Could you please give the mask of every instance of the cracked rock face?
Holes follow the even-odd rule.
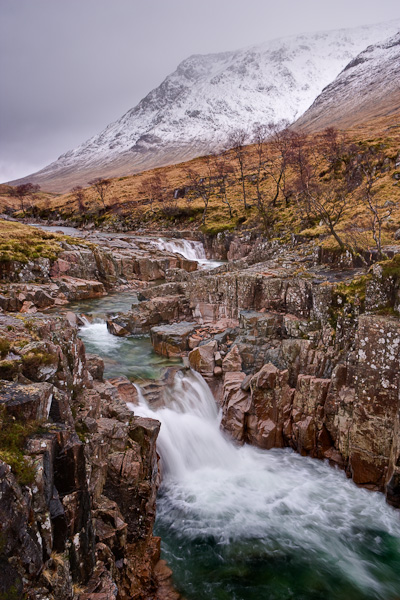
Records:
[[[155,500],[159,482],[156,443],[159,427],[158,421],[136,417],[125,405],[138,394],[129,380],[118,379],[115,384],[103,381],[104,366],[98,357],[89,356],[87,362],[83,345],[77,337],[77,329],[61,318],[35,315],[35,321],[24,322],[11,316],[1,316],[0,327],[2,339],[8,339],[13,352],[8,359],[16,364],[13,376],[0,382],[0,423],[11,431],[10,436],[0,438],[0,562],[3,567],[0,588],[5,597],[12,593],[18,598],[63,600],[105,598],[147,598],[156,592],[158,585],[155,567],[160,559],[159,539],[152,536],[155,513]],[[15,453],[11,435],[14,430],[20,435],[21,455]],[[35,357],[29,363],[29,373],[24,367],[25,356]],[[82,593],[76,594],[77,585]]]

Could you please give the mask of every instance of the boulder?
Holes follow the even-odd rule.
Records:
[[[132,310],[126,313],[119,313],[107,321],[108,330],[115,335],[127,335],[131,333],[136,334],[149,332],[151,328],[162,323],[171,323],[184,320],[191,317],[187,302],[184,297],[178,296],[167,296],[163,297],[154,297],[139,304],[132,307]]]
[[[122,376],[120,377],[113,378],[108,381],[117,389],[119,396],[123,402],[132,404],[137,405],[138,403],[139,393],[137,389],[131,381],[126,377]]]
[[[189,360],[191,368],[197,371],[203,375],[210,376],[214,374],[215,363],[214,356],[217,346],[217,344],[214,340],[208,343],[198,347],[193,350],[189,353]]]
[[[22,372],[24,376],[33,381],[48,381],[53,379],[59,368],[59,353],[56,345],[50,342],[39,341],[33,342],[23,347],[20,351],[22,367]]]
[[[86,367],[94,380],[103,381],[104,367],[104,363],[103,359],[98,356],[93,354],[87,353],[86,356]]]
[[[195,329],[196,327],[196,323],[183,321],[183,322],[153,327],[150,331],[151,342],[155,352],[169,358],[174,357],[180,357],[182,353],[189,349],[189,338]]]
[[[223,413],[221,425],[225,431],[229,433],[232,438],[238,442],[243,443],[246,439],[246,428],[247,414],[251,405],[251,398],[249,393],[243,390],[241,386],[246,376],[244,372],[227,372],[224,377],[223,396],[222,409]]]
[[[323,379],[301,374],[298,377],[292,405],[292,438],[291,442],[293,446],[300,454],[323,458],[326,451],[333,445],[328,435],[322,435],[325,416],[324,407],[331,382],[331,379]]]
[[[53,386],[48,383],[39,383],[21,384],[14,382],[12,383],[3,383],[1,390],[0,405],[4,406],[7,413],[19,421],[24,422],[30,422],[35,421],[42,422],[48,419],[53,397]]]
[[[272,364],[266,364],[259,372],[254,375],[251,381],[251,405],[249,409],[249,416],[247,422],[247,437],[249,442],[262,448],[269,449],[276,447],[284,447],[288,443],[284,434],[284,425],[290,418],[290,414],[294,391],[289,386],[289,375],[287,370],[281,371]]]
[[[224,373],[231,372],[237,372],[241,371],[242,367],[242,361],[239,350],[238,346],[234,345],[230,351],[225,357],[222,362],[222,368]]]

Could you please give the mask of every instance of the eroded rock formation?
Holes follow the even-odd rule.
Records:
[[[137,417],[126,407],[126,399],[133,400],[138,392],[128,380],[121,378],[113,384],[102,379],[103,365],[99,358],[85,355],[84,346],[77,336],[77,330],[64,319],[36,315],[25,319],[2,316],[0,323],[0,337],[8,343],[2,346],[0,405],[2,430],[0,436],[0,526],[2,577],[0,591],[3,597],[65,600],[75,598],[83,600],[113,598],[125,599],[157,597],[159,571],[164,588],[168,579],[160,560],[160,540],[152,535],[155,512],[155,501],[159,480],[156,447],[159,421]]]

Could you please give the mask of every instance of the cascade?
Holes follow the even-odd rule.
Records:
[[[168,240],[160,238],[152,243],[155,247],[162,251],[178,253],[190,260],[194,260],[204,267],[212,267],[221,264],[220,262],[207,260],[205,252],[202,242],[183,239],[174,239]]]
[[[333,469],[324,462],[298,456],[289,449],[264,451],[248,446],[235,446],[220,429],[220,415],[208,386],[199,374],[190,371],[188,374],[178,373],[172,386],[166,390],[166,406],[156,411],[152,410],[141,395],[140,406],[129,406],[137,414],[161,420],[159,447],[163,480],[158,506],[157,533],[162,536],[165,556],[173,569],[177,585],[188,599],[205,598],[277,598],[338,599],[397,598],[400,594],[398,563],[400,556],[400,525],[398,512],[386,504],[383,495],[360,489],[340,471]]]
[[[400,560],[400,513],[387,505],[383,495],[359,488],[340,471],[319,460],[302,457],[288,449],[261,450],[251,446],[237,446],[220,429],[221,414],[207,384],[197,372],[179,370],[172,384],[164,388],[164,405],[156,410],[148,406],[139,388],[139,406],[128,406],[138,415],[158,419],[161,423],[158,445],[162,476],[162,483],[157,503],[156,535],[161,535],[163,556],[173,570],[175,584],[187,600],[210,599],[257,600],[264,598],[275,600],[299,599],[304,600],[395,600],[400,597],[400,579],[397,571]],[[92,301],[91,319],[79,331],[88,351],[100,353],[105,361],[107,377],[123,374],[134,378],[156,376],[159,366],[153,361],[166,360],[153,355],[148,338],[118,338],[108,333],[104,319],[99,318],[106,299]]]

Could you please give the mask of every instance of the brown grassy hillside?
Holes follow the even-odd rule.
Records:
[[[92,221],[98,226],[135,229],[140,228],[196,228],[200,226],[204,203],[201,197],[189,191],[184,198],[173,199],[174,190],[189,186],[191,182],[188,170],[195,171],[199,178],[208,178],[210,174],[210,158],[202,157],[188,162],[130,176],[124,176],[110,180],[103,206],[98,194],[93,187],[86,188],[80,206],[75,194],[70,193],[51,198],[38,198],[37,206],[43,217],[61,216],[82,223]],[[362,151],[368,148],[377,149],[387,157],[388,166],[375,185],[380,197],[392,205],[391,213],[384,225],[384,243],[391,242],[395,231],[400,227],[400,180],[400,117],[385,116],[373,119],[346,130],[347,139]],[[231,208],[230,212],[218,186],[211,195],[205,224],[202,229],[210,233],[239,228],[263,228],[260,212],[257,207],[254,175],[257,163],[257,147],[253,145],[245,147],[245,184],[249,207],[245,211],[243,200],[243,182],[240,177],[238,164],[232,151],[227,154],[226,163],[232,171],[228,178],[227,195]],[[274,236],[284,236],[293,232],[303,232],[310,236],[327,233],[326,228],[315,220],[305,219],[298,209],[295,193],[288,199],[280,192],[272,217]],[[359,243],[366,245],[371,244],[371,237],[366,231],[369,215],[355,193],[347,207],[345,217],[338,227],[347,236],[354,237],[356,228],[360,238]],[[308,144],[315,149],[314,160],[324,166],[323,157],[317,155],[322,133],[308,136]],[[159,181],[163,192],[151,198],[145,182],[153,178]],[[265,194],[273,194],[274,184],[267,176],[261,184]],[[289,189],[294,186],[295,173],[289,168],[286,174],[285,186]],[[268,154],[272,157],[276,151],[266,143]]]

